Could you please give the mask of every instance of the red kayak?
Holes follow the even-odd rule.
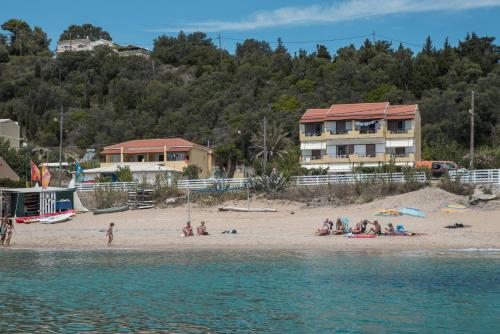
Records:
[[[71,213],[76,213],[76,210],[67,210],[65,211],[57,212],[53,213],[45,214],[37,216],[30,216],[20,217],[16,217],[16,223],[25,223],[32,220],[37,219],[49,217],[54,216]]]

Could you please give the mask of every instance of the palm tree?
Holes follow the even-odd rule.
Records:
[[[283,158],[287,153],[286,148],[291,144],[291,140],[288,138],[289,132],[284,132],[281,126],[274,122],[266,126],[266,135],[267,161],[272,161],[276,157]],[[250,140],[250,149],[253,153],[252,159],[264,158],[264,127],[262,122],[255,133],[253,133]]]

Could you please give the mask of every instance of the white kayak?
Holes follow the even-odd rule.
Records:
[[[72,218],[75,214],[76,213],[64,213],[66,214],[61,214],[37,219],[37,222],[44,224],[51,224],[60,223],[68,220]]]

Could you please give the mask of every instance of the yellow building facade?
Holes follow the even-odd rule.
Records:
[[[182,172],[184,168],[194,164],[201,169],[200,177],[205,178],[212,175],[214,162],[213,153],[208,147],[201,146],[180,138],[168,138],[166,139],[148,139],[134,140],[116,144],[105,147],[101,153],[102,158],[101,167],[105,167],[113,165],[122,165],[142,163],[143,164],[152,164],[162,166]]]
[[[380,103],[336,104],[327,109],[309,109],[305,112],[300,121],[301,165],[307,169],[328,168],[328,172],[349,172],[356,166],[375,167],[389,163],[394,163],[398,165],[414,166],[415,162],[421,159],[421,120],[418,105],[391,105],[387,102]]]

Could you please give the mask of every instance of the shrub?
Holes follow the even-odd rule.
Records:
[[[129,166],[118,166],[118,168],[116,174],[117,178],[119,182],[133,182],[133,176],[131,170]]]
[[[448,192],[464,196],[469,196],[473,194],[474,192],[474,185],[469,184],[465,183],[462,183],[459,177],[453,180],[448,177],[450,176],[446,176],[446,177],[441,178],[440,183],[439,181],[438,187]]]
[[[97,209],[109,208],[113,207],[126,205],[128,201],[128,192],[119,191],[115,191],[108,189],[96,189],[95,192],[96,205]]]
[[[199,175],[202,171],[202,169],[196,165],[193,164],[183,168],[182,176],[187,178],[188,179],[198,179],[199,177]]]

